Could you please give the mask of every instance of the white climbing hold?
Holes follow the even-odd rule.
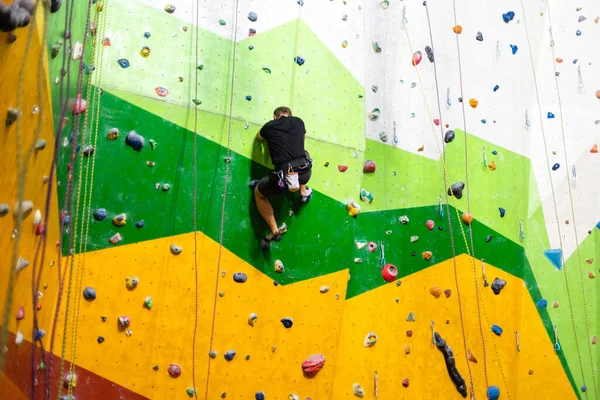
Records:
[[[17,273],[21,271],[25,268],[30,264],[30,262],[20,257],[19,258],[16,265],[16,271]]]
[[[35,211],[33,219],[33,225],[36,226],[40,224],[41,224],[42,220],[42,215],[40,210],[39,209]]]

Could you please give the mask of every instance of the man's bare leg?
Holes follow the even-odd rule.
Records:
[[[300,185],[300,192],[302,196],[306,196],[306,185]]]
[[[254,190],[254,193],[258,210],[261,215],[268,225],[271,231],[271,235],[275,235],[279,232],[273,209],[267,197],[261,194],[257,185]]]

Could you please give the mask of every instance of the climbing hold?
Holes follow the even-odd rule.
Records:
[[[166,183],[164,185],[163,183],[162,190],[166,192],[170,190],[171,186],[170,184]]]
[[[541,300],[538,300],[537,305],[539,308],[546,308],[547,306],[547,300],[543,299],[539,299]]]
[[[559,306],[559,305],[558,301],[554,301],[553,307],[556,308],[560,307]]]
[[[233,274],[233,280],[238,283],[243,283],[247,281],[247,276],[245,273],[241,272],[237,272]]]
[[[416,66],[421,62],[422,58],[422,54],[420,51],[416,51],[413,55],[412,60],[412,65],[415,66]]]
[[[193,398],[195,395],[196,394],[195,389],[190,387],[186,389],[186,392],[190,398]]]
[[[232,361],[236,354],[236,351],[234,350],[229,350],[224,354],[224,358],[228,361]]]
[[[410,346],[408,345],[406,345],[405,348],[405,353],[406,355],[410,354],[411,350]]]
[[[450,130],[446,132],[444,138],[445,143],[449,143],[453,141],[455,138],[455,132],[452,130]]]
[[[301,56],[297,56],[294,58],[294,62],[300,66],[302,66],[305,62],[305,58]]]
[[[120,66],[125,69],[130,67],[130,62],[126,59],[122,58],[124,59],[120,59],[117,61]]]
[[[347,204],[346,209],[350,216],[352,217],[356,217],[360,212],[360,205],[359,205],[353,200],[349,200]]]
[[[461,218],[463,223],[467,225],[469,225],[471,224],[473,219],[470,213],[464,213]]]
[[[555,117],[555,116],[552,112],[548,112],[547,114],[547,118],[550,119],[556,118]]]
[[[121,316],[117,318],[120,324],[120,326],[124,328],[129,327],[131,321],[129,316]]]
[[[372,44],[373,50],[377,53],[381,53],[382,51],[382,49],[378,42],[373,42]]]
[[[310,356],[310,357],[302,363],[302,367],[304,374],[308,377],[313,377],[321,370],[324,365],[325,361],[325,355],[320,354]]]
[[[46,332],[44,330],[40,330],[36,329],[35,331],[34,329],[34,340],[37,341],[41,341],[41,340],[45,335]]]
[[[488,168],[492,171],[494,171],[496,169],[496,165],[495,161],[491,161],[491,162],[488,166]]]
[[[17,311],[16,316],[16,320],[19,321],[23,319],[24,319],[25,314],[25,310],[23,306],[20,306]]]
[[[478,100],[477,100],[473,98],[472,97],[469,101],[469,105],[473,108],[476,108],[478,105]]]
[[[153,306],[153,301],[151,296],[147,296],[144,301],[144,305],[147,309],[151,309]]]
[[[497,325],[492,325],[492,332],[498,336],[502,336],[501,335],[503,331],[502,328]]]
[[[430,46],[426,46],[425,49],[425,51],[430,62],[434,63],[434,56],[432,48]]]
[[[257,32],[256,31],[255,29],[251,28],[249,30],[248,36],[250,37],[255,36]]]
[[[497,277],[496,277],[491,286],[491,288],[495,295],[499,295],[501,291],[507,283],[505,280],[502,280]]]
[[[284,271],[284,266],[281,260],[276,260],[274,264],[274,271],[279,273],[283,273]]]
[[[387,282],[392,282],[397,279],[398,272],[397,268],[393,265],[391,264],[387,264],[383,267],[382,271],[382,275],[383,279]]]
[[[342,43],[342,47],[345,48],[347,48],[348,44],[347,40],[344,40]]]
[[[377,248],[377,244],[374,242],[372,241],[368,243],[368,251],[370,252],[374,252]]]
[[[171,244],[170,246],[170,250],[173,255],[177,255],[181,254],[181,253],[183,249],[181,246],[178,246],[174,244]]]
[[[254,326],[257,321],[258,317],[259,316],[255,313],[251,313],[249,316],[248,320],[248,324],[251,326]]]
[[[432,257],[432,252],[430,251],[426,251],[422,253],[422,255],[423,259],[428,260],[430,260]]]
[[[561,270],[563,265],[562,258],[562,249],[550,249],[552,250],[548,250],[544,251],[544,254],[547,259],[552,263],[557,270]]]
[[[404,216],[400,216],[399,218],[399,222],[402,224],[407,224],[409,223],[409,219],[405,214]]]
[[[488,235],[486,238],[486,243],[488,243],[492,240],[493,236],[492,235]]]
[[[402,386],[406,388],[409,387],[410,383],[409,378],[404,378],[402,381]]]
[[[135,131],[133,130],[128,133],[128,134],[126,138],[126,145],[130,146],[135,151],[141,151],[141,150],[145,144],[145,139]]]
[[[105,338],[101,336],[98,336],[97,338],[97,342],[100,344],[104,342],[105,340]]]
[[[5,124],[6,127],[10,126],[21,116],[21,112],[19,110],[12,108],[8,108],[6,117]]]
[[[441,292],[442,292],[441,288],[439,286],[435,286],[431,288],[430,289],[429,291],[431,295],[437,299],[438,298],[441,296]]]
[[[328,286],[322,286],[319,291],[320,291],[321,294],[325,294],[326,293],[330,290]]]
[[[366,189],[361,189],[360,196],[361,201],[362,201],[368,204],[372,202],[374,200],[374,196],[371,192],[364,190]]]
[[[414,312],[410,312],[407,317],[406,320],[408,322],[415,322],[416,320],[416,318]]]
[[[293,326],[293,319],[288,317],[281,319],[281,322],[287,330]]]
[[[377,336],[374,332],[369,332],[365,338],[364,341],[364,346],[367,347],[371,347],[375,345],[377,341],[378,337]]]
[[[597,345],[597,338],[595,335],[592,339],[591,343],[595,345],[596,343]]]
[[[20,257],[19,257],[17,261],[16,267],[16,271],[17,273],[21,271],[27,267],[30,263],[30,262]]]
[[[150,48],[147,46],[143,46],[140,51],[141,56],[145,58],[147,58],[150,54]]]
[[[487,399],[490,400],[498,400],[500,396],[500,389],[496,386],[489,386],[486,392]]]
[[[167,370],[170,376],[174,378],[178,378],[181,374],[182,372],[181,367],[177,364],[174,363],[170,364]]]
[[[366,173],[372,173],[376,171],[376,165],[374,161],[372,160],[366,160],[363,167],[363,172]]]
[[[476,358],[473,353],[472,353],[470,349],[467,349],[467,359],[472,362],[475,363],[477,363],[478,362]]]
[[[164,7],[164,9],[167,13],[172,14],[176,9],[176,7],[174,5],[168,4]]]
[[[119,134],[119,130],[116,128],[112,128],[106,136],[108,140],[115,140],[117,139]]]
[[[118,226],[122,226],[126,225],[126,216],[125,212],[114,217],[112,221],[114,225]]]
[[[515,13],[512,11],[508,11],[507,13],[503,14],[502,15],[503,19],[505,23],[508,23],[514,19]]]
[[[136,288],[138,286],[139,282],[139,278],[136,276],[128,276],[130,277],[126,277],[126,287],[131,290]]]
[[[102,208],[95,210],[93,214],[94,219],[98,220],[96,221],[101,221],[105,219],[107,215],[107,213],[106,209]]]
[[[410,242],[413,243],[417,241],[418,241],[419,237],[417,236],[411,236],[410,238]]]
[[[457,199],[461,199],[462,197],[462,192],[465,186],[466,185],[462,182],[458,182],[454,184],[448,190],[448,195],[456,197]]]
[[[343,173],[344,172],[348,169],[348,166],[342,165],[338,165],[338,170]]]
[[[0,217],[4,217],[5,216],[9,213],[10,209],[9,205],[5,203],[1,203],[3,204],[0,204]]]
[[[387,142],[387,140],[388,138],[386,133],[382,131],[382,132],[379,133],[379,137],[382,142]]]
[[[374,108],[369,114],[369,116],[370,120],[374,121],[378,119],[380,115],[381,112],[379,108]],[[381,135],[380,133],[380,137],[381,139]]]
[[[142,228],[144,226],[145,222],[145,220],[141,220],[136,222],[135,223],[136,228]]]
[[[559,169],[560,168],[560,164],[559,163],[555,163],[552,167],[552,170],[555,171]]]
[[[221,26],[225,26],[226,25],[226,21],[222,19],[219,19],[219,23]]]
[[[452,30],[453,30],[453,32],[457,34],[461,34],[463,29],[462,26],[458,25],[454,26]]]
[[[411,338],[413,334],[412,330],[407,330],[406,332],[406,336],[410,338],[410,336]]]
[[[456,366],[455,358],[451,349],[443,338],[436,331],[434,334],[434,342],[436,346],[443,354],[449,376],[455,386],[457,390],[463,397],[467,398],[467,390],[465,381],[460,374]]]
[[[513,55],[515,55],[516,54],[518,50],[518,46],[516,45],[514,45],[510,44],[511,50]]]
[[[434,229],[435,224],[433,220],[429,220],[427,221],[426,222],[426,226],[430,231]]]
[[[483,37],[482,32],[477,32],[476,36],[476,40],[481,41],[483,41]]]
[[[364,398],[364,391],[361,385],[357,383],[354,383],[353,386],[353,391],[355,396],[360,398]]]
[[[33,209],[33,205],[32,201],[26,200],[20,204],[16,204],[14,208],[13,215],[17,219],[20,215],[23,220],[27,218],[29,216]]]
[[[169,93],[168,89],[158,86],[160,87],[156,87],[155,90],[156,94],[161,97],[166,97]]]
[[[46,140],[41,139],[35,142],[34,149],[38,151],[45,149],[45,148],[47,144]]]
[[[504,208],[500,207],[498,208],[499,210],[500,216],[502,219],[505,215],[505,211],[506,212]]]
[[[590,271],[589,273],[588,271],[588,276],[590,279],[594,279],[595,277],[595,275]]]
[[[122,242],[122,238],[120,234],[121,233],[117,233],[114,235],[109,239],[110,243],[114,244],[118,244],[121,240]]]
[[[582,33],[581,30],[577,30],[576,33],[577,36],[581,36]]]
[[[446,298],[449,298],[451,295],[451,291],[450,289],[446,289],[444,292]]]
[[[86,287],[83,292],[83,295],[86,300],[92,300],[96,299],[96,290],[91,287]]]
[[[88,157],[94,153],[95,149],[92,145],[87,145],[83,150],[82,152],[84,156]]]

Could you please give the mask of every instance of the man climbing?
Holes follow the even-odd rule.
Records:
[[[300,118],[292,116],[292,111],[287,107],[279,107],[274,111],[273,120],[264,125],[258,132],[255,138],[259,141],[266,141],[274,168],[269,174],[259,180],[253,180],[250,184],[250,188],[254,191],[257,207],[261,215],[269,226],[270,232],[261,240],[261,249],[269,250],[271,241],[280,241],[282,236],[287,230],[285,223],[278,226],[268,197],[281,194],[287,190],[293,192],[300,191],[300,199],[302,203],[308,203],[312,195],[312,189],[305,187],[311,177],[312,161],[309,155],[305,150],[304,145],[306,131],[304,123]]]

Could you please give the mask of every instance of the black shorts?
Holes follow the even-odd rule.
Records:
[[[262,178],[257,185],[258,190],[263,196],[268,197],[285,193],[287,191],[287,187],[284,185],[282,189],[279,185],[280,178],[277,173],[272,171],[267,175]],[[311,165],[308,162],[304,168],[294,168],[294,172],[297,172],[299,180],[300,185],[306,185],[310,179],[312,171]],[[284,182],[285,184],[285,177]]]

